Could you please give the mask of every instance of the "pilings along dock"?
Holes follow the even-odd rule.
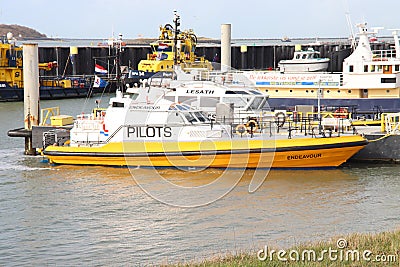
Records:
[[[330,59],[329,72],[337,72],[342,71],[342,63],[345,58],[350,55],[351,49],[351,42],[346,39],[334,39],[318,40],[301,38],[303,39],[292,39],[291,42],[283,42],[279,39],[232,39],[231,48],[231,67],[235,69],[248,69],[252,70],[271,69],[277,69],[279,60],[286,59],[292,59],[296,45],[302,45],[303,49],[311,47],[320,52],[322,57],[326,57]],[[58,61],[58,68],[49,71],[44,75],[93,75],[95,58],[99,63],[103,60],[103,64],[107,64],[104,59],[110,56],[110,49],[106,43],[87,40],[51,41],[42,40],[38,42],[39,48],[39,62],[47,62]],[[134,40],[125,40],[126,45],[121,55],[121,65],[130,67],[136,70],[140,60],[147,58],[147,54],[151,53],[151,46],[148,44],[156,39],[148,39],[144,40],[136,39]],[[203,56],[208,60],[212,62],[216,54],[218,63],[221,59],[221,44],[220,40],[211,40],[199,38],[196,50],[196,55]],[[384,49],[394,44],[387,42],[381,42],[383,43],[373,44],[373,49]],[[75,62],[73,67],[70,59],[71,51],[74,51]]]

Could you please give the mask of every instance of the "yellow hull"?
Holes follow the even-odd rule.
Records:
[[[133,143],[110,143],[100,147],[65,147],[49,146],[44,152],[51,163],[59,164],[129,166],[179,167],[256,168],[313,168],[336,167],[343,163],[366,145],[366,140],[360,136],[344,136],[332,138],[306,138],[269,141],[251,140],[247,141],[185,142],[173,142],[163,143],[159,142]]]

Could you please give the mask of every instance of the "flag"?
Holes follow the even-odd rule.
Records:
[[[164,50],[168,48],[169,47],[168,44],[160,43],[158,47],[158,50]]]
[[[94,87],[96,88],[101,87],[106,87],[108,83],[108,82],[102,79],[96,75],[95,76],[93,86]]]
[[[108,72],[105,68],[100,65],[96,64],[95,65],[95,73],[103,74],[107,74]]]

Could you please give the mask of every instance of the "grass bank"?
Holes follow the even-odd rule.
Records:
[[[341,237],[332,238],[330,241],[298,245],[291,248],[282,250],[274,248],[260,248],[260,251],[256,251],[248,253],[243,253],[235,255],[226,255],[206,260],[202,262],[191,262],[179,264],[175,266],[275,266],[297,266],[302,267],[325,266],[400,266],[400,230],[395,231],[378,233],[376,234],[353,234]],[[264,251],[267,250],[267,255]]]

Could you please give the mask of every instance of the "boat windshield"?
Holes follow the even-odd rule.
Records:
[[[198,121],[203,122],[208,122],[209,120],[207,116],[203,113],[199,111],[197,112],[195,112],[195,116],[197,117]]]
[[[261,106],[263,103],[264,97],[255,97],[252,102],[249,108],[255,110],[261,109],[262,108]]]
[[[183,104],[172,104],[169,108],[169,110],[179,110],[184,111],[189,110],[191,109],[189,105]]]
[[[192,112],[185,112],[183,113],[187,121],[191,123],[196,122],[198,121]]]

